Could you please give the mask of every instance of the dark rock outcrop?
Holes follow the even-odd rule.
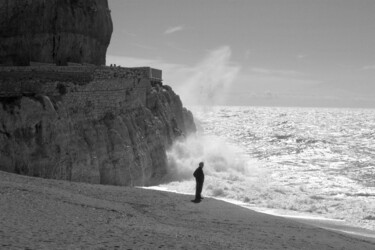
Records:
[[[5,0],[0,0],[0,65],[29,65],[31,61],[47,63],[53,63],[59,65],[65,65],[69,62],[94,64],[95,65],[104,65],[106,52],[113,31],[113,27],[107,0]]]
[[[161,85],[161,79],[154,78],[149,67],[134,68],[83,66],[63,66],[70,62],[100,65],[105,64],[105,55],[113,29],[107,0],[0,0],[0,66],[0,106],[0,170],[39,177],[115,185],[152,185],[160,182],[167,173],[167,160],[166,151],[175,140],[195,131],[195,127],[192,114],[183,107],[179,98],[170,87]],[[30,62],[42,62],[30,66]],[[45,63],[56,64],[61,67],[49,65]]]
[[[137,73],[133,76],[125,69],[105,67],[80,68],[74,67],[54,67],[46,69],[35,67],[13,68],[0,73],[0,170],[39,177],[115,185],[150,185],[160,183],[167,171],[167,162],[166,151],[175,140],[195,131],[195,127],[192,114],[183,107],[179,97],[174,93],[170,87],[152,83],[146,77],[138,78],[142,73]],[[27,74],[32,74],[33,78],[26,78]],[[8,88],[1,88],[7,83]],[[15,86],[11,90],[8,85]]]

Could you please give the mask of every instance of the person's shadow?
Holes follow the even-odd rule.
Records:
[[[191,202],[196,203],[200,203],[202,201],[200,200],[191,200]]]

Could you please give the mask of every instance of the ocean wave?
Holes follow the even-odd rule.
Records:
[[[195,110],[195,116],[201,127],[201,133],[174,144],[168,153],[168,177],[163,185],[167,190],[194,194],[195,184],[192,174],[200,161],[204,161],[206,177],[203,191],[204,195],[241,202],[250,206],[322,216],[333,219],[342,219],[354,225],[375,230],[375,221],[371,219],[375,210],[375,180],[375,141],[371,133],[375,127],[374,110],[303,109],[284,108],[221,107],[203,111]]]

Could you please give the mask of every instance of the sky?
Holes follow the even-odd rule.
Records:
[[[114,64],[126,67],[149,66],[163,70],[163,84],[170,85],[181,98],[184,104],[240,105],[263,106],[286,106],[375,108],[375,0],[108,0],[114,26],[111,42],[107,52],[107,65]]]

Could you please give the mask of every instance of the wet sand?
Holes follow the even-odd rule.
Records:
[[[206,198],[200,203],[192,203],[193,196],[136,188],[95,185],[35,178],[0,172],[0,249],[320,249],[375,249],[375,239],[351,235],[320,228],[320,222],[298,221],[260,213],[215,199]]]

